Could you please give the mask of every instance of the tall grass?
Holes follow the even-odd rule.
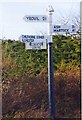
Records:
[[[16,80],[11,81],[7,93],[3,92],[3,116],[11,116],[14,118],[49,118],[48,103],[48,82],[47,71],[44,69],[41,73],[36,76],[34,76],[34,75],[30,77],[29,75],[23,76],[23,77]],[[80,118],[80,68],[78,67],[68,67],[63,73],[59,68],[59,70],[55,72],[54,76],[55,100],[56,118]]]

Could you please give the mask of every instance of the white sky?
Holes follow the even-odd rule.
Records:
[[[0,2],[80,2],[82,0],[0,0]]]
[[[10,2],[9,0],[0,0],[0,32],[0,38],[6,37],[4,38],[9,39],[18,39],[22,33],[23,35],[28,34],[47,34],[47,23],[28,23],[23,20],[23,17],[26,15],[45,15],[47,14],[46,9],[47,7],[48,9],[48,5],[52,5],[52,8],[53,6],[55,13],[54,11],[53,18],[53,24],[63,24],[65,22],[69,21],[68,24],[72,24],[72,22],[71,22],[74,17],[80,17],[80,1],[82,0],[51,0],[49,3],[49,0],[30,0],[30,3],[29,0],[22,0],[24,1],[16,0],[11,0],[14,2]],[[28,2],[25,2],[26,1]]]

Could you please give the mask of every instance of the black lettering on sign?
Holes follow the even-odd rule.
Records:
[[[29,17],[29,20],[32,20],[32,17]]]
[[[72,28],[75,28],[74,24],[73,26],[72,24]]]
[[[46,17],[42,17],[43,21],[46,20]]]
[[[39,20],[39,17],[26,17],[27,20],[33,20],[31,21],[35,20]]]
[[[69,29],[67,29],[67,32],[69,32]]]
[[[44,39],[44,36],[37,36],[37,39]]]
[[[55,29],[54,32],[58,32],[59,31]]]
[[[72,32],[75,32],[75,29],[72,29]]]
[[[54,28],[61,28],[61,26],[57,25],[55,25]]]
[[[40,20],[38,19],[40,18],[36,17],[37,20]]]
[[[34,17],[31,17],[31,20],[34,20]]]
[[[31,47],[31,42],[29,44]]]
[[[69,29],[54,29],[54,32],[69,32]]]
[[[27,21],[29,18],[30,17],[26,17]]]

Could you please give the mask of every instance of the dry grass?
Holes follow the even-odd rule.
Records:
[[[49,117],[48,108],[48,88],[47,79],[48,79],[47,75],[47,71],[43,70],[38,76],[31,76],[31,77],[28,75],[23,77],[16,80],[11,80],[10,84],[9,85],[7,93],[3,92],[3,115],[4,117],[9,116],[16,118],[47,118]],[[56,72],[55,73],[54,85],[55,89],[55,100],[56,106],[55,104],[56,112],[56,118],[80,118],[80,69],[76,68],[68,68],[66,71],[62,72],[59,70]],[[4,84],[3,85],[4,87]]]
[[[77,118],[78,117],[79,119],[80,115],[80,69],[78,68],[71,68],[73,67],[69,68],[65,71],[64,72],[58,71],[55,73],[55,87],[56,101],[57,113],[57,117],[61,116],[60,117],[62,118],[63,117],[71,117],[75,118],[75,117]]]

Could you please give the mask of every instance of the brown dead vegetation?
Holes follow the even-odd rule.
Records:
[[[29,76],[29,75],[18,78],[20,79],[15,80],[11,80],[11,83],[10,81],[9,86],[7,92],[3,91],[3,104],[2,109],[3,113],[3,117],[20,118],[49,118],[48,107],[48,82],[47,71],[45,70],[43,70],[39,75],[35,76]],[[62,73],[59,69],[56,73],[55,71],[54,80],[55,96],[55,100],[56,118],[80,118],[80,69],[74,69],[70,68],[72,69],[68,69],[63,72]],[[4,87],[4,84],[3,85]]]

